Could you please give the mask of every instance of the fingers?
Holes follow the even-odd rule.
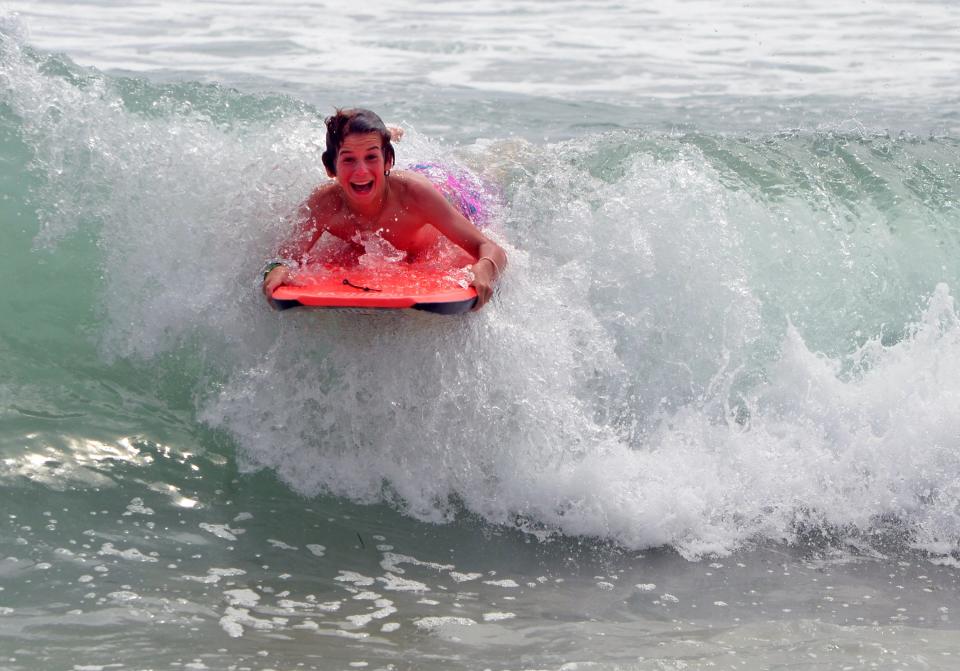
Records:
[[[285,282],[289,275],[289,269],[282,267],[278,267],[271,271],[264,280],[262,286],[263,294],[270,300],[275,289]]]
[[[477,293],[477,301],[472,310],[476,311],[482,308],[490,299],[493,293],[493,287],[487,284],[474,284],[474,287]]]
[[[471,267],[473,274],[473,279],[471,283],[477,293],[477,301],[473,309],[475,311],[480,309],[489,301],[493,294],[493,285],[494,281],[493,272],[493,267],[487,263],[474,263]]]
[[[276,288],[278,286],[278,282],[276,282],[275,277],[268,276],[264,281],[262,285],[262,290],[265,296],[269,298],[271,297],[273,292]]]

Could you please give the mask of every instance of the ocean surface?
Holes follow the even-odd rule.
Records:
[[[954,0],[613,1],[314,2],[36,1],[0,2],[0,667],[3,671],[212,670],[404,670],[955,669],[960,665],[960,208],[960,6]],[[322,181],[323,118],[339,106],[368,106],[406,131],[397,148],[399,165],[433,160],[471,171],[485,184],[493,235],[507,250],[511,263],[490,306],[464,317],[271,310],[258,292],[257,271],[291,228],[298,204]]]

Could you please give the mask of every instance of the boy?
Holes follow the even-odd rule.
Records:
[[[478,298],[475,309],[482,307],[492,296],[494,283],[506,265],[507,259],[503,249],[488,238],[444,198],[426,177],[411,171],[392,172],[395,159],[390,132],[376,113],[363,109],[340,110],[326,120],[326,150],[321,157],[327,172],[333,180],[317,188],[306,202],[304,224],[298,235],[280,250],[285,262],[267,268],[263,285],[264,294],[269,298],[274,290],[285,282],[325,231],[348,243],[373,235],[379,236],[412,259],[432,246],[441,234],[466,252],[472,259],[473,282]]]

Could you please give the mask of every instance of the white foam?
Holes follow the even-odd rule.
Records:
[[[514,588],[518,588],[519,584],[515,581],[511,579],[503,579],[501,580],[493,580],[483,581],[483,584],[505,588],[511,589]]]
[[[444,627],[452,625],[457,626],[471,626],[476,624],[476,621],[469,618],[452,616],[437,616],[420,618],[414,620],[415,626],[420,629],[430,631],[435,631]]]
[[[235,568],[209,568],[206,576],[198,576],[184,575],[180,578],[184,580],[198,582],[208,584],[218,584],[223,577],[234,577],[247,574],[244,570]]]
[[[362,503],[388,500],[419,519],[445,523],[463,508],[484,519],[529,530],[606,538],[636,548],[670,544],[689,557],[729,552],[752,537],[791,541],[805,525],[871,529],[880,520],[896,520],[919,547],[949,557],[960,537],[956,487],[960,350],[956,312],[948,286],[923,285],[930,262],[918,252],[907,270],[890,268],[882,301],[867,300],[880,286],[854,273],[873,253],[907,254],[882,215],[865,208],[855,222],[865,232],[847,235],[841,206],[802,179],[786,184],[778,198],[715,158],[719,152],[743,157],[756,146],[718,137],[678,139],[623,131],[540,147],[499,140],[460,154],[411,133],[402,150],[412,159],[436,154],[466,161],[504,188],[508,203],[490,235],[504,239],[511,261],[491,307],[455,320],[423,315],[272,314],[254,287],[259,263],[290,228],[289,215],[324,175],[316,159],[317,120],[307,113],[237,130],[170,106],[147,118],[128,111],[110,79],[94,74],[83,88],[42,72],[12,42],[4,52],[5,101],[23,122],[22,135],[45,179],[37,200],[47,204],[37,245],[52,244],[95,220],[104,265],[102,353],[152,360],[198,340],[222,383],[214,397],[200,392],[201,418],[235,437],[242,469],[270,468],[299,493],[340,495]],[[43,475],[59,460],[109,487],[115,483],[93,468],[113,460],[143,466],[147,458],[134,445],[76,445],[81,461],[65,448],[12,459],[10,472],[65,485],[73,475]],[[100,553],[150,563],[157,558],[106,543]],[[910,166],[941,150],[933,141],[916,154],[894,143]],[[919,316],[909,313],[904,297],[928,291],[928,306]],[[230,542],[243,530],[203,523],[200,528]],[[800,172],[821,178],[816,157],[800,156]],[[837,296],[852,283],[862,294],[852,306]],[[792,288],[813,267],[818,275],[795,294]],[[818,314],[789,327],[783,314]],[[801,142],[778,145],[798,155],[809,149]]]
[[[222,539],[233,541],[237,540],[237,535],[245,532],[241,529],[233,529],[225,524],[200,523],[198,527]]]
[[[127,590],[120,590],[106,594],[106,598],[119,603],[125,603],[139,600],[141,597],[137,593]]]
[[[381,567],[385,570],[394,573],[403,574],[404,570],[399,567],[402,564],[408,564],[416,566],[427,567],[439,571],[448,571],[454,569],[453,565],[422,561],[414,557],[387,551],[384,551],[383,558],[380,563]]]
[[[232,606],[241,606],[249,608],[255,607],[261,598],[259,594],[250,589],[236,589],[232,590],[225,590],[223,594]]]
[[[290,545],[282,541],[273,539],[267,539],[267,542],[275,548],[279,549],[288,550],[297,550],[298,548]]]
[[[391,605],[385,605],[370,613],[348,616],[346,619],[357,627],[363,627],[370,623],[372,620],[385,618],[397,612],[397,608]]]
[[[145,506],[141,498],[138,497],[131,500],[130,504],[126,508],[124,515],[131,515],[135,514],[148,515],[153,515],[154,513],[153,509]]]
[[[259,630],[272,630],[286,621],[281,618],[277,618],[273,620],[268,620],[256,617],[251,615],[248,609],[244,608],[237,608],[233,606],[228,606],[219,621],[220,625],[229,636],[235,638],[244,635],[244,627],[248,627]]]
[[[340,570],[338,576],[333,579],[337,581],[351,583],[357,586],[369,586],[374,584],[375,579],[352,571]]]
[[[321,611],[328,612],[335,612],[339,610],[342,604],[341,602],[337,601],[333,601],[331,602],[325,602],[316,604],[316,608]]]
[[[114,547],[113,543],[104,543],[98,553],[100,556],[116,556],[126,560],[139,562],[154,563],[158,562],[158,558],[146,555],[136,548],[129,548],[125,550],[120,550]]]
[[[428,586],[421,582],[402,578],[398,576],[389,573],[384,576],[377,578],[377,581],[383,583],[383,589],[388,591],[411,592],[417,592],[430,591]]]
[[[376,592],[366,591],[354,595],[352,598],[355,600],[374,600],[378,599],[382,596]]]
[[[230,567],[232,568],[212,568],[208,569],[208,574],[215,575],[221,577],[233,577],[245,575],[246,571],[242,569]]]
[[[451,571],[449,575],[455,582],[459,583],[471,581],[476,580],[484,576],[482,573],[463,573]]]

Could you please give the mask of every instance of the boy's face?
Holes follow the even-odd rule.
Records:
[[[376,132],[360,134],[351,134],[345,137],[336,158],[336,178],[350,201],[359,204],[365,204],[373,201],[383,193],[385,186],[385,173],[392,165],[385,165],[380,134]]]

